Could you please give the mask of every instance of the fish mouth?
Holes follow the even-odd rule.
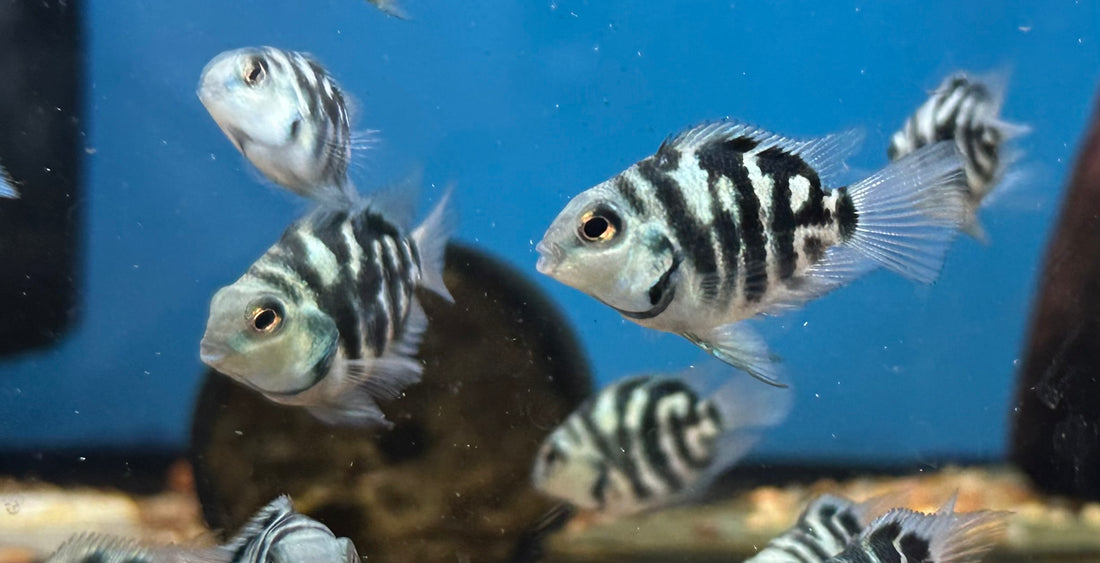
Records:
[[[650,298],[653,305],[650,309],[638,312],[625,310],[609,305],[624,317],[635,320],[642,320],[654,318],[664,312],[671,303],[675,295],[675,288],[671,283],[672,276],[677,272],[682,262],[682,256],[675,254],[671,265],[649,289]]]
[[[559,244],[548,242],[544,239],[537,244],[535,249],[539,256],[536,266],[537,271],[546,275],[551,275],[553,271],[561,261],[564,254],[563,250]]]
[[[205,338],[200,342],[200,358],[203,363],[211,367],[214,367],[225,359],[228,351],[224,346],[213,344]]]

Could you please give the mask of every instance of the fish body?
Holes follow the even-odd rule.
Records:
[[[344,203],[355,200],[355,192],[347,173],[352,154],[353,142],[348,107],[344,94],[322,65],[306,54],[265,46],[240,48],[220,53],[207,64],[201,74],[197,95],[213,119],[238,150],[267,178],[292,192],[324,202]]]
[[[762,549],[744,563],[821,563],[840,553],[867,528],[875,515],[876,509],[880,504],[877,499],[862,503],[857,503],[841,497],[826,494],[818,497],[809,503],[792,527],[773,539]]]
[[[307,561],[317,563],[359,563],[359,558],[353,543],[348,538],[338,538],[323,524],[294,511],[288,497],[283,496],[274,500],[258,512],[227,545],[209,548],[145,545],[133,540],[93,533],[78,534],[66,541],[46,559],[46,563],[298,563]]]
[[[765,344],[738,321],[801,305],[880,265],[923,283],[934,280],[963,217],[962,163],[952,142],[929,146],[850,186],[827,190],[823,179],[842,166],[842,157],[856,148],[862,136],[857,131],[806,141],[791,140],[739,123],[721,122],[696,126],[663,143],[656,153],[608,180],[575,196],[557,216],[535,249],[540,253],[537,270],[592,296],[640,325],[684,336],[713,355],[768,382],[777,383],[777,368]]]
[[[387,210],[367,204],[339,209],[321,207],[290,226],[281,237],[240,279],[218,291],[212,299],[206,331],[201,344],[201,358],[207,365],[282,404],[303,406],[327,424],[391,426],[377,407],[376,399],[398,397],[404,388],[418,381],[423,367],[414,357],[427,322],[414,290],[420,286],[451,300],[441,278],[447,229],[446,195],[420,227],[408,235],[388,218]]]
[[[987,511],[960,513],[953,512],[954,498],[935,514],[925,514],[902,508],[893,509],[877,519],[840,553],[826,561],[830,563],[891,563],[902,561],[932,563],[977,563],[1004,534],[1007,513]]]
[[[3,167],[0,165],[0,198],[10,198],[14,199],[20,197],[14,186],[14,182]]]
[[[1000,117],[1007,77],[993,74],[985,79],[958,72],[948,76],[923,104],[907,119],[899,130],[893,134],[887,153],[891,160],[897,160],[922,147],[941,141],[954,141],[964,159],[968,217],[965,228],[974,238],[985,239],[976,217],[976,211],[998,184],[1004,180],[1009,165],[1018,159],[1018,153],[1006,150],[1005,143],[1030,131],[1028,127],[1003,121]]]
[[[644,375],[624,378],[610,385],[585,402],[543,441],[531,477],[537,490],[600,516],[613,518],[663,506],[701,493],[713,478],[739,460],[758,439],[763,429],[783,421],[789,409],[789,392],[755,384],[745,385],[751,379],[738,377],[711,393],[702,393],[691,377]]]

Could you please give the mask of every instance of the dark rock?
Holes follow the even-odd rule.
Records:
[[[0,2],[0,164],[12,175],[21,199],[0,199],[0,324],[0,356],[47,345],[59,340],[76,318],[78,282],[77,263],[81,252],[82,196],[80,191],[82,147],[81,119],[84,82],[83,46],[83,1]]]
[[[1100,110],[1098,106],[1069,184],[1060,217],[1049,246],[1039,286],[1039,297],[1030,328],[1030,338],[1016,392],[1016,407],[1011,440],[1012,458],[1044,491],[1090,499],[1100,499]]]
[[[208,525],[221,530],[236,530],[256,509],[283,492],[291,494],[297,509],[325,523],[338,535],[352,538],[361,555],[390,563],[411,562],[504,561],[530,541],[530,531],[554,505],[531,489],[529,475],[536,450],[546,434],[590,393],[590,372],[579,345],[560,313],[534,286],[509,267],[474,250],[453,244],[447,251],[445,280],[457,303],[450,305],[430,295],[422,299],[431,322],[419,354],[427,364],[422,382],[408,389],[405,397],[382,405],[387,417],[397,424],[392,431],[366,431],[326,427],[303,410],[276,405],[213,371],[206,376],[193,419],[193,459],[198,490]]]

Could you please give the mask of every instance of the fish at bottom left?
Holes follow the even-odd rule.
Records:
[[[337,538],[325,525],[294,510],[290,498],[284,495],[275,499],[257,512],[228,543],[213,547],[190,547],[182,545],[150,546],[134,540],[107,535],[88,533],[77,534],[65,542],[46,559],[46,563],[294,563],[306,561],[318,563],[358,563],[360,559],[353,543],[347,538]]]

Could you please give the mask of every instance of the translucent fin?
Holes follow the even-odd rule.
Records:
[[[362,200],[364,204],[383,216],[406,232],[410,229],[415,216],[423,182],[423,168],[416,168],[402,179],[373,191]]]
[[[393,423],[387,420],[374,399],[367,391],[357,388],[344,394],[337,403],[318,406],[307,406],[306,410],[323,423],[330,426],[341,426],[365,428],[381,427],[385,429],[393,428]]]
[[[786,288],[786,295],[779,297],[773,304],[773,311],[780,312],[785,309],[796,308],[833,290],[847,284],[875,268],[875,264],[850,247],[844,246],[835,246],[828,249],[821,260],[806,270],[801,279],[789,284]]]
[[[19,195],[15,188],[14,182],[4,168],[0,165],[0,198],[10,198],[14,199],[19,198]]]
[[[846,244],[877,264],[921,283],[931,283],[937,278],[950,242],[954,239],[965,219],[967,211],[963,162],[953,141],[943,141],[920,149],[898,160],[871,176],[851,186],[848,191],[859,217],[855,231]]]
[[[219,547],[209,548],[204,547],[162,546],[147,545],[134,539],[124,538],[106,534],[85,532],[72,536],[61,544],[45,561],[49,563],[80,563],[88,561],[125,561],[131,563],[229,563],[232,559],[232,552]]]
[[[779,358],[770,352],[765,341],[741,321],[717,327],[701,334],[685,333],[683,336],[706,352],[728,364],[743,370],[759,380],[777,387],[788,387],[780,379],[781,371],[778,365]]]
[[[977,563],[1005,533],[1007,512],[982,511],[969,513],[954,513],[955,498],[951,498],[936,514],[925,514],[902,508],[893,509],[874,521],[861,535],[859,541],[851,544],[836,560],[845,561],[854,559],[845,556],[855,549],[869,556],[873,546],[892,545],[902,560],[929,560],[938,563]],[[903,536],[908,536],[905,542],[896,541]]]
[[[859,149],[865,136],[861,129],[853,129],[823,137],[800,140],[784,137],[759,128],[732,120],[717,122],[707,122],[688,129],[665,141],[662,146],[696,149],[707,144],[741,139],[753,141],[757,145],[748,152],[756,154],[768,149],[777,148],[785,152],[800,156],[826,182],[846,169],[845,160]]]
[[[762,386],[754,379],[735,373],[720,387],[708,397],[717,407],[728,427],[740,429],[755,429],[772,427],[782,423],[791,411],[794,396],[790,389],[773,386]]]
[[[367,0],[384,13],[395,18],[405,20],[409,20],[411,19],[403,9],[398,4],[397,0]]]
[[[445,285],[443,276],[445,252],[449,235],[453,229],[454,215],[448,206],[448,202],[454,188],[448,187],[437,205],[425,220],[412,233],[411,238],[415,243],[420,254],[421,278],[420,285],[438,295],[447,301],[453,303],[453,299]]]

